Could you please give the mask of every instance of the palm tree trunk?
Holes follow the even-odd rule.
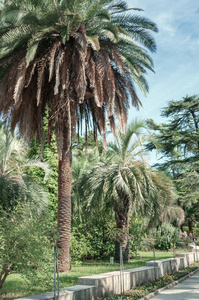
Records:
[[[191,219],[189,217],[188,222],[189,234],[190,232],[193,233],[193,223]]]
[[[66,147],[63,147],[62,154],[62,160],[59,160],[58,175],[58,229],[59,239],[57,243],[58,248],[60,252],[58,257],[59,261],[59,272],[65,272],[71,269],[69,253],[70,249],[70,243],[71,221],[71,196],[72,174],[72,150],[66,151]]]
[[[125,213],[125,214],[115,210],[116,228],[117,229],[115,245],[115,256],[114,258],[115,262],[119,263],[120,261],[120,245],[122,248],[123,263],[128,263],[130,262],[129,247],[129,212]]]

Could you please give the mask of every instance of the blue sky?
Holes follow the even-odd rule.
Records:
[[[162,107],[166,107],[168,100],[179,100],[184,96],[188,95],[199,94],[199,2],[195,0],[127,0],[129,7],[136,7],[144,9],[140,14],[153,20],[157,25],[159,29],[158,33],[154,35],[157,45],[157,52],[150,55],[153,58],[155,74],[149,72],[146,76],[150,89],[146,98],[136,86],[136,90],[142,102],[143,106],[138,114],[132,107],[129,112],[129,122],[136,117],[143,119],[152,118],[158,123],[165,121],[160,115]],[[137,14],[137,11],[131,13]]]

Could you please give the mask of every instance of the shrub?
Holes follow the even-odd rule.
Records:
[[[95,259],[99,260],[104,259],[109,259],[110,256],[114,256],[114,251],[115,247],[114,238],[112,235],[113,228],[111,222],[106,221],[102,222],[101,220],[96,220],[96,222],[92,220],[91,222],[87,221],[82,223],[78,222],[74,222],[72,225],[71,244],[70,254],[73,262],[86,259]]]
[[[51,282],[49,272],[52,272],[53,266],[53,246],[50,240],[50,229],[48,225],[48,217],[43,214],[39,215],[34,214],[32,209],[30,214],[29,204],[22,207],[17,207],[15,211],[6,212],[4,211],[0,211],[0,292],[8,275],[14,273],[20,273],[31,283],[36,285],[38,281],[42,281],[44,286],[49,285]]]
[[[88,256],[89,256],[91,249],[91,247],[88,241],[89,234],[86,236],[78,231],[78,228],[73,228],[73,232],[71,234],[71,247],[70,251],[71,261],[74,263],[76,263],[83,260]]]
[[[179,229],[169,224],[164,223],[164,224],[161,225],[156,232],[155,244],[155,248],[161,250],[170,250],[172,245],[176,242],[179,237]]]
[[[143,218],[141,217],[137,218],[131,217],[129,227],[129,238],[130,236],[129,244],[130,256],[133,257],[136,255],[137,255],[137,249],[140,249],[142,246],[143,240],[145,236],[145,229],[143,226]]]

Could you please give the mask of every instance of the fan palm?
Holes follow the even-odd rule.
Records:
[[[124,1],[100,0],[53,0],[30,0],[24,1],[11,1],[0,7],[0,67],[0,110],[11,126],[12,133],[15,127],[19,126],[19,132],[27,142],[40,136],[43,141],[43,119],[45,108],[48,107],[48,140],[50,145],[52,132],[55,131],[59,156],[58,179],[58,230],[60,238],[57,244],[60,250],[59,261],[59,267],[62,272],[70,268],[69,254],[71,211],[71,203],[70,199],[71,191],[71,138],[75,130],[76,125],[81,123],[82,118],[85,118],[86,129],[93,122],[95,137],[98,129],[99,133],[105,136],[106,126],[105,116],[106,112],[113,132],[115,128],[115,118],[117,118],[120,125],[124,131],[127,120],[128,99],[130,95],[133,104],[137,109],[141,105],[134,88],[135,82],[145,94],[149,89],[144,75],[147,70],[153,70],[153,64],[147,50],[154,52],[157,48],[150,32],[157,32],[157,27],[153,22],[143,17],[129,14],[127,5]]]
[[[79,182],[80,193],[86,198],[86,209],[95,207],[102,203],[101,208],[105,206],[113,209],[115,215],[116,227],[117,230],[116,235],[115,261],[120,262],[120,244],[122,247],[124,261],[129,261],[129,248],[128,244],[129,236],[129,230],[130,212],[133,211],[134,215],[138,212],[150,217],[150,222],[153,223],[158,220],[163,208],[165,209],[166,203],[170,203],[175,196],[173,186],[170,180],[163,173],[150,169],[142,157],[143,151],[143,145],[144,139],[141,133],[141,129],[143,129],[144,123],[139,121],[131,124],[128,129],[126,135],[118,131],[116,134],[116,143],[112,143],[108,144],[108,150],[105,156],[92,168],[87,169],[83,174]]]
[[[73,159],[72,178],[73,176],[72,185],[72,191],[71,195],[72,203],[72,215],[75,215],[77,212],[81,218],[81,199],[79,198],[78,183],[82,173],[85,168],[89,165],[91,166],[96,163],[97,159],[99,159],[100,158],[98,148],[94,146],[95,147],[90,148],[90,147],[86,149],[86,154],[85,156],[85,151],[81,149],[74,149],[73,147]]]
[[[0,167],[1,171],[0,176],[0,188],[1,192],[0,197],[0,205],[8,211],[10,209],[14,210],[15,205],[20,201],[25,201],[30,203],[28,204],[33,204],[39,213],[47,208],[48,200],[48,196],[43,188],[32,181],[25,171],[29,167],[38,167],[43,169],[46,176],[48,175],[49,171],[48,165],[37,160],[26,160],[26,150],[22,142],[16,136],[12,136],[10,132],[6,127],[0,126]]]

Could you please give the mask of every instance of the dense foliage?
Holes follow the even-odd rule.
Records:
[[[35,285],[42,280],[44,286],[47,286],[51,284],[53,279],[52,273],[53,267],[53,244],[50,237],[53,233],[53,228],[49,224],[47,215],[43,214],[38,214],[33,204],[30,211],[30,204],[21,206],[19,206],[13,211],[6,212],[2,210],[0,212],[0,292],[7,277],[7,276],[13,273],[21,273],[28,281],[26,282]]]
[[[32,140],[30,147],[29,147],[27,155],[29,159],[36,159],[40,158],[41,162],[42,165],[47,162],[49,166],[50,170],[50,176],[48,176],[44,183],[43,178],[44,174],[42,169],[35,168],[33,169],[28,169],[27,172],[30,177],[31,177],[32,181],[32,182],[36,182],[42,187],[40,188],[45,187],[48,192],[49,199],[48,206],[48,210],[49,210],[52,221],[56,221],[57,217],[58,195],[58,174],[57,170],[58,164],[58,160],[57,162],[58,157],[55,137],[53,134],[52,138],[51,147],[47,147],[47,142],[46,140],[45,144],[42,154],[41,151],[41,144],[39,140],[35,146],[34,140],[33,142]]]
[[[177,178],[179,174],[186,170],[187,166],[190,167],[193,162],[198,161],[199,157],[199,99],[197,95],[187,96],[182,98],[182,100],[174,101],[170,101],[166,107],[162,109],[162,116],[166,118],[166,122],[161,124],[157,124],[152,120],[148,120],[148,124],[152,130],[156,133],[156,137],[155,144],[151,143],[148,145],[148,149],[155,149],[156,146],[161,153],[162,153],[165,160],[166,161],[159,165],[160,167],[165,168],[170,172],[173,178]]]
[[[12,136],[10,132],[7,127],[0,124],[0,167],[1,171],[0,176],[0,187],[1,191],[0,196],[0,207],[6,210],[14,209],[17,203],[24,202],[34,203],[38,211],[45,210],[48,204],[48,195],[45,188],[38,184],[38,180],[33,182],[30,173],[33,172],[39,172],[43,175],[40,178],[40,182],[44,182],[47,177],[48,179],[49,171],[49,167],[47,163],[41,163],[37,158],[31,159],[27,159],[27,151],[23,143],[16,134]]]
[[[156,165],[161,169],[167,170],[174,180],[178,191],[178,204],[184,211],[186,216],[185,221],[189,227],[189,231],[193,232],[193,224],[197,224],[199,220],[198,210],[199,196],[199,184],[198,186],[199,178],[199,97],[196,95],[183,97],[181,100],[175,101],[170,101],[166,107],[162,111],[162,116],[166,118],[166,122],[161,124],[156,124],[151,120],[148,121],[149,127],[155,132],[155,142],[148,145],[148,149],[152,150],[156,147],[163,154],[164,162]]]
[[[78,262],[82,261],[86,259],[91,260],[89,259],[100,260],[108,260],[114,256],[115,244],[115,236],[113,235],[114,225],[111,217],[108,218],[108,215],[103,218],[99,218],[96,214],[96,217],[86,221],[81,222],[77,222],[72,223],[71,246],[71,256],[72,262]]]
[[[43,182],[45,177],[49,176],[49,167],[47,163],[42,163],[37,159],[27,159],[27,151],[22,141],[17,135],[12,136],[7,127],[1,124],[0,131],[0,166],[1,170],[0,179],[0,186],[1,190],[0,197],[0,291],[8,275],[16,272],[21,274],[33,284],[36,284],[36,280],[42,279],[44,285],[47,285],[45,274],[49,268],[50,263],[52,269],[52,244],[50,243],[49,218],[46,213],[48,210],[48,195],[44,186],[39,185],[39,182]],[[32,174],[41,173],[40,179],[33,180]]]
[[[158,228],[155,234],[155,248],[159,250],[165,250],[167,251],[171,249],[171,248],[176,242],[179,238],[180,236],[180,232],[179,228],[177,228],[169,224],[164,223]]]

